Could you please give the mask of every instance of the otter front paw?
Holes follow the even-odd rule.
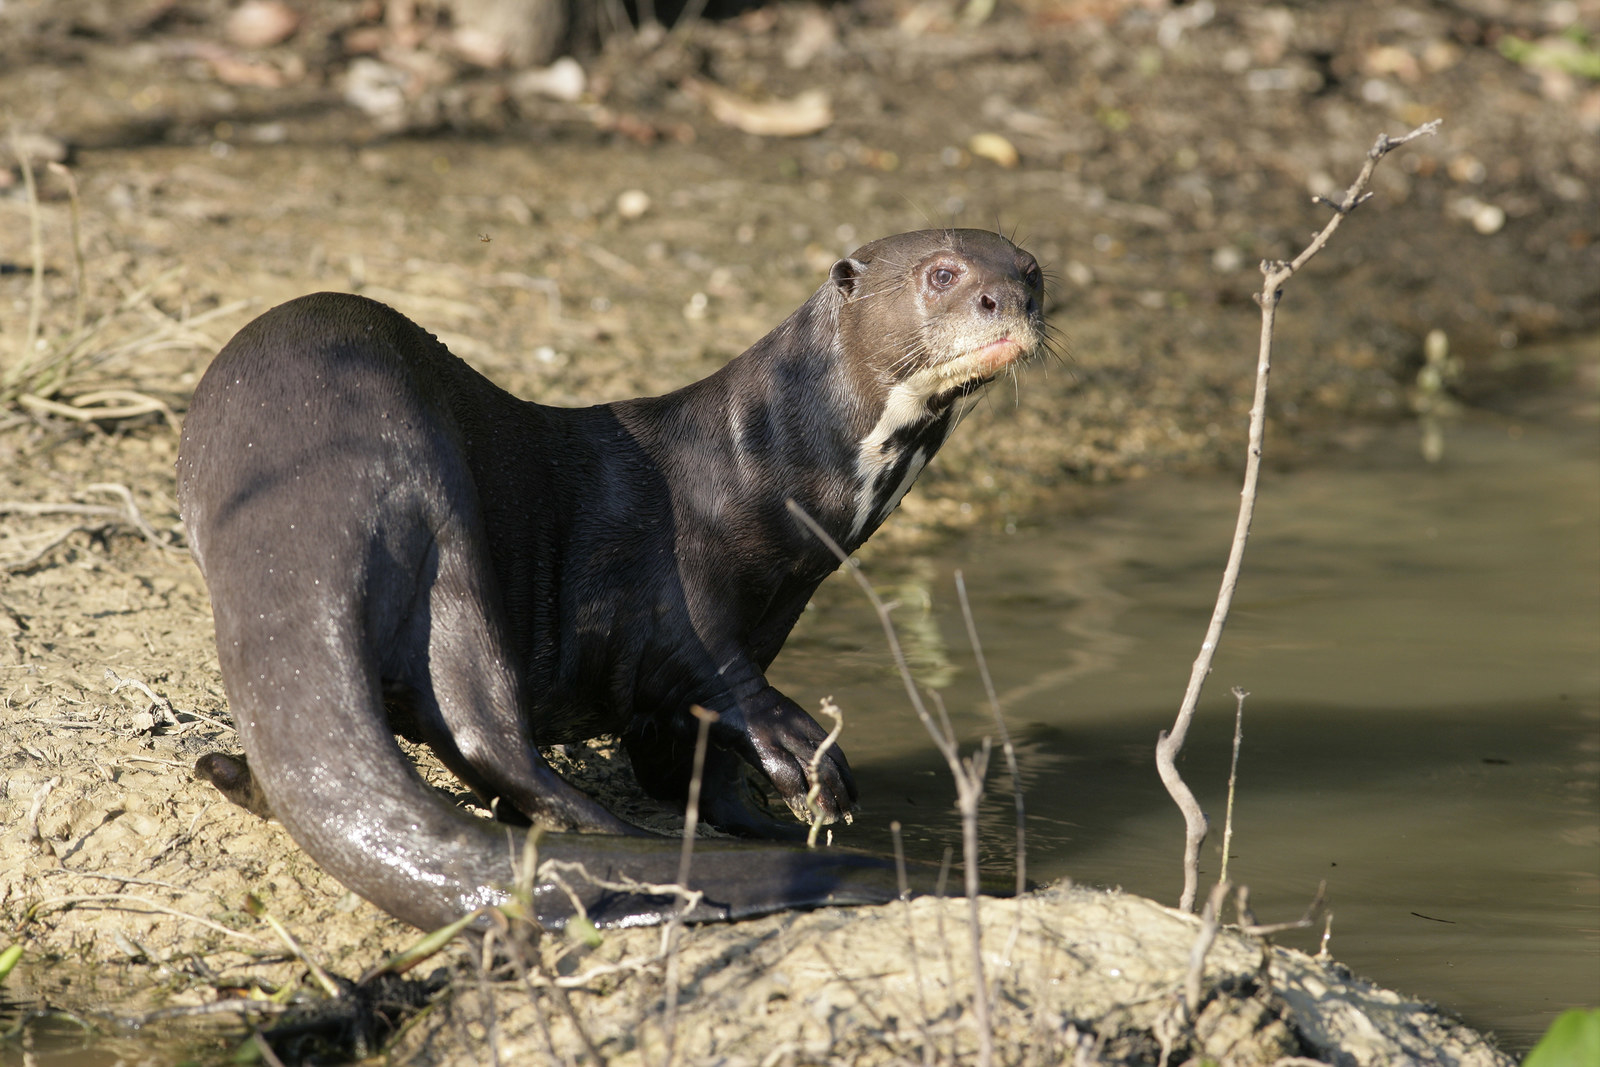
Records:
[[[858,790],[843,751],[835,744],[829,744],[818,759],[817,754],[827,739],[827,731],[792,701],[781,697],[777,703],[746,717],[739,746],[749,762],[760,769],[799,821],[807,823],[849,822],[858,797]],[[817,786],[815,796],[807,802],[813,786]]]

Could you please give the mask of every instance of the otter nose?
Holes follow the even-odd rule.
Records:
[[[1014,314],[1027,308],[1030,296],[1025,290],[1018,286],[1001,282],[981,289],[976,299],[978,310],[983,315],[992,316],[1002,313]]]

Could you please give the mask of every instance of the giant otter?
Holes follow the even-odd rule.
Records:
[[[780,824],[748,804],[741,767],[752,765],[803,820],[811,759],[826,733],[763,677],[807,601],[838,560],[785,509],[792,498],[850,551],[877,529],[951,431],[972,394],[1042,346],[1042,278],[1036,259],[996,233],[934,229],[879,239],[834,264],[824,285],[776,329],[710,377],[665,395],[569,410],[547,407],[506,394],[393,309],[357,295],[318,293],[274,307],[243,328],[217,356],[194,393],[177,462],[180,508],[212,597],[220,665],[249,766],[217,756],[201,771],[240,796],[256,790],[301,846],[345,885],[406,922],[430,928],[505,897],[520,834],[456,808],[424,785],[393,738],[399,728],[425,742],[478,797],[558,832],[544,836],[539,855],[582,859],[594,875],[673,882],[677,849],[640,834],[554,773],[535,746],[616,733],[649,792],[682,802],[690,774],[697,704],[716,712],[700,804],[709,823],[744,836],[783,836]],[[892,899],[896,882],[886,861],[846,851],[719,842],[697,848],[693,882],[708,892],[697,918],[737,917],[786,907]],[[820,760],[816,817],[829,823],[849,815],[858,790],[837,746]],[[583,899],[598,922],[652,921],[666,902],[646,894],[589,889]],[[572,905],[545,886],[536,902],[545,923],[561,923]]]

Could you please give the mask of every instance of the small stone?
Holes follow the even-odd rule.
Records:
[[[1506,212],[1498,206],[1493,204],[1482,204],[1473,214],[1471,220],[1473,227],[1480,235],[1491,235],[1500,231],[1506,222]]]
[[[1223,245],[1214,250],[1212,257],[1213,268],[1220,273],[1234,273],[1243,266],[1243,253],[1233,245]]]
[[[280,0],[245,0],[228,18],[224,27],[224,35],[229,42],[241,48],[254,49],[266,48],[284,41],[296,31],[300,23],[300,15]]]
[[[639,218],[647,212],[651,205],[651,199],[647,193],[639,189],[629,189],[619,195],[616,202],[616,209],[619,216],[627,220],[631,220]]]
[[[563,56],[547,67],[525,71],[515,76],[511,84],[511,92],[517,96],[539,96],[564,102],[574,102],[581,98],[587,87],[586,74],[581,64],[570,56]]]

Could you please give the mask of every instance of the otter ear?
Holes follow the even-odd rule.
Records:
[[[852,258],[842,258],[834,263],[830,271],[830,281],[848,298],[853,297],[861,279],[867,268],[867,264]]]

